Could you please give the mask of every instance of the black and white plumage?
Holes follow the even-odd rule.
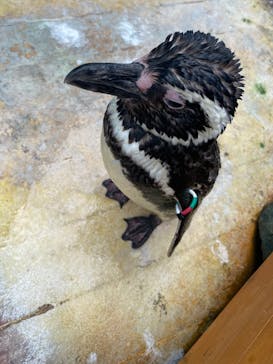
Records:
[[[217,177],[220,166],[219,150],[216,139],[231,121],[243,91],[240,63],[226,45],[209,34],[189,31],[185,33],[175,33],[167,37],[165,41],[145,56],[130,64],[96,63],[79,66],[68,74],[65,81],[70,84],[93,91],[111,94],[115,96],[109,104],[105,113],[102,140],[102,152],[106,168],[118,189],[108,184],[108,194],[111,198],[111,188],[115,196],[121,192],[138,204],[146,208],[161,218],[169,218],[175,215],[175,204],[177,198],[184,207],[190,202],[184,192],[189,188],[194,190],[199,197],[199,202],[210,191]],[[133,247],[141,246],[160,220],[151,215],[149,220],[131,219],[123,237],[133,242]]]

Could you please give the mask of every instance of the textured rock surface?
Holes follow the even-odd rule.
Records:
[[[250,274],[255,260],[253,240],[257,217],[263,205],[273,198],[272,181],[273,177],[272,70],[272,11],[269,5],[255,1],[152,1],[148,2],[67,0],[50,2],[43,0],[22,2],[17,0],[0,2],[1,51],[0,60],[0,254],[1,300],[0,363],[174,363],[179,359]],[[161,225],[141,250],[133,251],[120,237],[125,227],[124,217],[137,215],[141,210],[131,202],[120,211],[118,204],[105,198],[101,182],[107,176],[101,159],[99,142],[103,115],[108,97],[74,89],[63,84],[63,78],[72,67],[87,61],[130,61],[145,53],[172,31],[189,29],[209,31],[224,40],[242,60],[246,81],[246,91],[233,123],[220,138],[223,167],[214,189],[199,209],[190,228],[171,259],[165,256],[177,221]]]

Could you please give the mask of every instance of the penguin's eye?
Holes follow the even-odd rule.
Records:
[[[171,109],[182,109],[184,107],[184,103],[179,103],[166,98],[164,98],[164,101],[167,106]]]

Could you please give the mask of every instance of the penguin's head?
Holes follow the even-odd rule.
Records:
[[[92,63],[81,65],[70,72],[65,79],[66,83],[92,91],[105,93],[117,96],[122,102],[135,121],[148,131],[174,144],[181,144],[187,147],[191,144],[198,145],[217,138],[233,118],[237,104],[243,93],[243,78],[240,73],[241,69],[239,61],[225,44],[209,34],[189,31],[185,33],[177,32],[169,36],[158,46],[145,56],[129,64],[103,63]]]

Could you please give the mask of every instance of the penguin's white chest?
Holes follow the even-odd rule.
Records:
[[[150,156],[141,149],[138,142],[129,142],[129,130],[124,128],[117,109],[117,100],[115,97],[109,104],[107,110],[107,122],[111,123],[112,137],[119,146],[121,151],[121,155],[128,158],[138,167],[143,170],[158,187],[158,189],[154,189],[154,193],[167,197],[174,196],[174,191],[169,185],[169,167],[160,160],[157,159]],[[129,198],[139,205],[163,217],[167,213],[164,211],[160,211],[159,207],[143,196],[142,192],[131,182],[128,179],[122,168],[120,161],[116,159],[109,147],[105,141],[105,137],[102,133],[101,144],[102,154],[105,166],[111,178],[118,188]]]
[[[105,141],[104,136],[102,132],[101,141],[101,150],[104,163],[107,171],[110,177],[115,184],[126,196],[138,205],[161,216],[162,216],[162,212],[158,210],[157,206],[156,206],[144,198],[140,190],[136,188],[134,184],[129,181],[123,172],[122,167],[120,161],[116,159],[108,146]]]

